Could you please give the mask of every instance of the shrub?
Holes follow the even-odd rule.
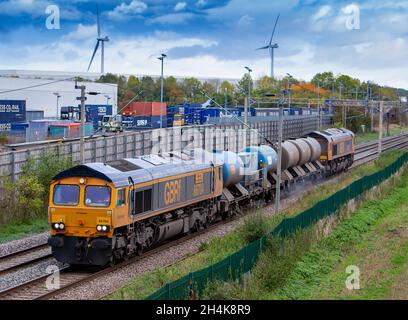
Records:
[[[242,287],[239,283],[235,282],[225,282],[217,280],[218,281],[209,282],[205,287],[202,294],[202,300],[226,300],[237,299],[238,296],[240,296],[240,292],[242,292]]]
[[[247,244],[255,241],[262,237],[262,236],[266,234],[269,229],[269,226],[268,221],[265,216],[260,213],[256,213],[253,215],[248,216],[250,217],[245,218],[245,220],[241,230],[243,238],[243,239]]]
[[[43,186],[46,191],[48,196],[50,182],[55,175],[62,171],[71,167],[75,164],[73,161],[71,155],[65,158],[61,158],[47,150],[42,153],[37,161],[30,157],[28,158],[26,163],[22,166],[22,175],[25,176],[27,175],[36,177],[39,183]]]
[[[314,234],[311,229],[304,231],[299,231],[285,239],[273,238],[269,239],[267,248],[260,258],[253,272],[255,281],[263,289],[268,292],[283,286],[294,268],[301,257],[308,251],[312,244],[314,239]]]
[[[4,195],[0,202],[0,223],[7,223],[14,220],[20,221],[38,217],[45,216],[47,212],[49,193],[49,188],[52,178],[58,173],[74,165],[71,157],[61,158],[49,151],[42,152],[38,161],[29,156],[26,163],[23,165],[21,174],[19,180],[13,183],[8,179],[4,179],[3,183],[4,189]]]
[[[6,223],[12,220],[23,221],[38,217],[44,214],[44,203],[43,201],[45,192],[43,187],[34,176],[24,176],[14,183],[7,179],[4,181],[5,193],[3,201],[0,202],[0,209],[2,214],[1,221],[2,223]]]
[[[0,134],[0,145],[3,144],[9,143],[8,142],[8,137],[6,135],[2,134]]]

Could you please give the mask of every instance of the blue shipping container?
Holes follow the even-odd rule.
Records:
[[[153,117],[145,116],[136,116],[134,117],[124,117],[122,121],[122,122],[127,129],[153,129],[160,128],[160,116],[151,116]],[[168,120],[166,116],[163,116],[163,123],[162,127],[166,129]]]
[[[19,122],[25,122],[26,120],[26,101],[24,100],[0,100],[0,124],[12,123]]]
[[[113,109],[112,105],[85,105],[86,115],[86,121],[88,122],[92,122],[95,130],[97,130],[99,126],[100,123],[105,115],[113,115]]]

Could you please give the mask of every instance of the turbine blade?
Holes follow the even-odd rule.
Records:
[[[99,12],[99,7],[97,4],[96,8],[97,14],[97,28],[98,38],[102,37],[101,36],[101,29],[100,25]]]
[[[96,45],[91,59],[89,64],[87,72],[88,71],[89,71],[90,68],[94,58],[99,46],[100,41],[98,40]]]
[[[255,50],[261,50],[270,48],[270,47],[268,44],[267,46],[261,47]]]
[[[271,37],[269,44],[270,46],[272,43],[273,38],[276,28],[280,15],[280,13],[279,13],[276,19],[275,23]]]

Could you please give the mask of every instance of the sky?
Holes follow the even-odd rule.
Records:
[[[49,70],[86,72],[97,38],[96,12],[99,7],[102,36],[109,36],[110,40],[105,46],[105,71],[115,73],[160,75],[160,62],[156,58],[162,53],[166,53],[165,75],[225,78],[241,78],[245,72],[244,66],[251,66],[255,78],[270,74],[270,58],[267,50],[254,50],[269,43],[276,16],[281,13],[273,41],[280,46],[275,51],[275,73],[279,78],[289,73],[298,79],[309,80],[318,72],[332,71],[336,74],[347,74],[365,81],[369,80],[380,84],[408,89],[408,0],[371,0],[367,1],[327,0],[175,0],[101,0],[97,1],[85,0],[0,0],[0,69]],[[91,67],[90,72],[100,72],[100,57],[98,52]]]

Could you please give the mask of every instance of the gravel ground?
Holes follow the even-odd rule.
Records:
[[[38,263],[18,270],[10,273],[8,273],[1,277],[0,286],[0,291],[4,290],[11,287],[28,281],[40,276],[44,275],[48,266],[53,265],[58,266],[56,267],[60,268],[64,265],[55,260],[54,258],[49,258]]]
[[[42,233],[20,239],[7,242],[0,244],[0,257],[9,254],[25,249],[46,243],[48,238],[49,232],[45,232],[43,233]]]
[[[164,251],[145,258],[132,264],[104,276],[103,281],[96,279],[85,283],[53,297],[53,299],[60,300],[91,300],[100,299],[107,295],[124,286],[135,276],[141,273],[153,270],[159,267],[164,267],[174,263],[188,256],[197,252],[202,243],[207,242],[216,237],[221,237],[237,228],[244,221],[245,216],[225,224],[220,225],[209,232],[198,236],[184,243],[179,244]],[[307,190],[318,182],[304,184],[301,189],[297,190],[295,195],[292,191],[290,196],[285,197],[281,202],[281,210],[285,210],[298,201]],[[274,214],[274,205],[269,205],[264,208],[264,214]],[[334,178],[322,183],[332,183],[338,178]]]

